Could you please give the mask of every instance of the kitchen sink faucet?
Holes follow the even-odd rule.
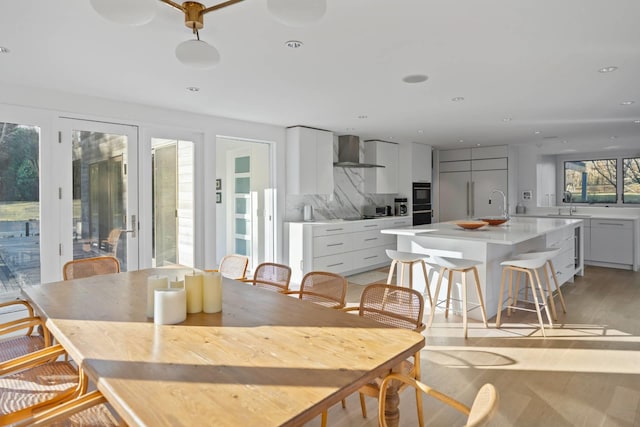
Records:
[[[508,218],[507,198],[504,192],[500,190],[496,189],[495,189],[491,191],[490,196],[490,204],[491,202],[491,198],[494,193],[498,193],[502,195],[503,201],[503,207],[502,205],[503,211],[502,215],[504,218]]]
[[[572,192],[568,189],[564,192],[563,196],[563,200],[565,203],[569,202],[569,215],[573,215],[574,212],[575,214],[577,210],[576,208],[573,204],[573,199]]]

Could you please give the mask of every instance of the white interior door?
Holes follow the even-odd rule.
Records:
[[[138,127],[65,118],[60,121],[59,143],[64,154],[61,166],[66,178],[59,191],[59,197],[62,201],[61,234],[60,254],[63,263],[69,260],[104,255],[113,255],[119,259],[122,271],[137,270],[139,261],[138,238],[139,230],[138,217]]]

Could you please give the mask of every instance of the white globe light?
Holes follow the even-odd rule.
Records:
[[[220,62],[220,56],[218,51],[216,48],[201,40],[189,40],[181,43],[177,46],[175,51],[177,59],[184,64],[191,67],[203,69],[207,69],[212,68]]]
[[[157,0],[89,0],[92,6],[98,14],[109,21],[120,24],[133,26],[146,24],[152,20],[156,13]]]
[[[267,6],[268,10],[277,20],[286,25],[298,27],[314,23],[320,20],[326,12],[326,0],[267,0]]]

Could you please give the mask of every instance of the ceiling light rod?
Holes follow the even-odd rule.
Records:
[[[203,28],[203,17],[206,13],[226,7],[245,0],[229,0],[210,7],[206,7],[201,3],[193,1],[187,1],[181,4],[176,3],[171,0],[159,0],[162,2],[178,10],[182,11],[185,15],[185,26],[194,31],[194,34],[198,30]]]

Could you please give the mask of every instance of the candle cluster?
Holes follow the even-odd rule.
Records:
[[[183,322],[188,314],[203,312],[208,313],[216,313],[222,311],[222,275],[218,272],[198,272],[194,270],[193,274],[186,274],[183,280],[169,281],[169,277],[158,275],[150,276],[147,281],[147,306],[146,311],[147,317],[154,318],[154,324],[174,324]]]

